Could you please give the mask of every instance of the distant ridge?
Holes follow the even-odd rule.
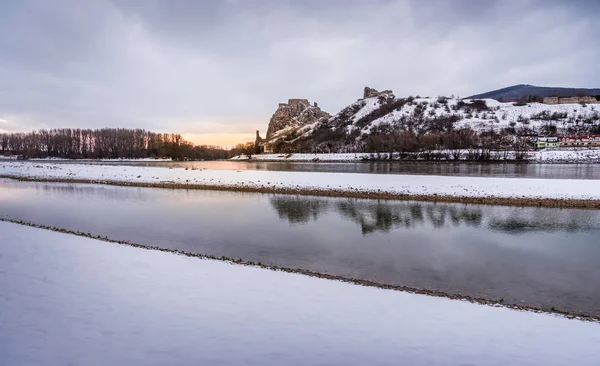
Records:
[[[594,96],[600,95],[600,89],[573,88],[555,87],[543,87],[525,84],[520,84],[512,86],[479,94],[471,96],[465,99],[491,99],[507,101],[515,101],[524,97],[535,96],[541,98],[551,96],[558,96],[562,97],[575,96],[581,96],[585,95]]]

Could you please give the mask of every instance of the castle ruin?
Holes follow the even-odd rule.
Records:
[[[284,129],[288,129],[290,133],[295,130],[301,127],[315,122],[323,118],[328,118],[331,116],[326,112],[322,111],[316,102],[311,105],[308,99],[298,98],[293,99],[288,99],[288,103],[279,103],[276,111],[270,119],[265,139],[260,137],[259,130],[256,134],[255,145],[257,149],[257,153],[263,152],[267,153],[272,152],[272,142],[282,137],[277,133]]]
[[[599,104],[600,102],[595,97],[589,96],[576,96],[572,97],[543,97],[543,103],[552,105],[561,104]]]
[[[364,88],[363,98],[361,99],[365,99],[375,97],[382,95],[389,95],[393,94],[393,90],[385,90],[380,92],[377,90],[373,88],[369,88],[368,86]]]

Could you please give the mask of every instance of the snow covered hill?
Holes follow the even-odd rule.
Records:
[[[583,134],[600,132],[600,104],[561,104],[553,105],[538,103],[521,104],[515,103],[502,103],[492,99],[479,99],[461,100],[457,98],[437,97],[433,98],[409,97],[397,97],[391,93],[361,99],[351,104],[332,117],[296,128],[283,129],[270,143],[275,145],[279,144],[279,151],[302,152],[363,152],[368,138],[378,134],[383,135],[405,132],[420,136],[447,133],[453,131],[469,130],[478,135],[485,134],[500,134],[504,136],[544,136],[558,134]]]

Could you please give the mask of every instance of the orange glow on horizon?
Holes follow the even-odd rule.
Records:
[[[230,148],[240,143],[253,142],[255,139],[255,134],[251,133],[224,133],[218,134],[182,134],[184,139],[193,143],[196,145],[207,145],[218,146],[226,148]]]

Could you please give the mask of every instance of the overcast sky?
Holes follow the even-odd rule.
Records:
[[[0,0],[0,131],[20,131],[56,127],[139,127],[161,132],[179,132],[193,142],[226,145],[252,139],[257,128],[264,134],[269,119],[279,103],[291,98],[306,98],[317,103],[331,114],[362,96],[363,86],[394,90],[396,95],[468,95],[521,83],[549,86],[600,87],[600,0],[452,0],[297,0],[240,0],[236,1],[198,0]]]

